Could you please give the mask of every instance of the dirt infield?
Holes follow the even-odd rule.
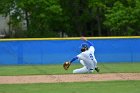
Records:
[[[120,80],[140,80],[140,73],[108,73],[106,74],[74,74],[58,75],[39,75],[23,76],[0,76],[0,84],[12,84],[27,83],[53,83],[68,82],[79,82],[94,81],[105,81]]]

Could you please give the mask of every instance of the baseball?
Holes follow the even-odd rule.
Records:
[[[66,64],[69,64],[69,62],[66,62]]]

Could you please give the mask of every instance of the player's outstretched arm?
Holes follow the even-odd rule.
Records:
[[[81,40],[84,40],[89,46],[93,46],[93,44],[84,37],[81,37]]]
[[[78,59],[78,57],[74,57],[70,62],[71,63],[76,60]]]
[[[63,68],[66,70],[68,70],[69,66],[70,68],[71,63],[77,59],[78,59],[78,57],[74,57],[71,61],[67,62],[64,62],[63,64]]]

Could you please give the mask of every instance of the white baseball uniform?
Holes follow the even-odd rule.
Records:
[[[73,70],[73,73],[89,73],[93,72],[97,64],[97,60],[95,58],[94,51],[95,53],[95,48],[92,46],[90,46],[89,49],[83,52],[78,55],[77,56],[80,61],[80,63],[84,66],[81,68]]]

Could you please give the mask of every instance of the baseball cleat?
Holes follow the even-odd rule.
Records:
[[[98,72],[100,72],[100,71],[99,67],[97,67],[94,69]]]

